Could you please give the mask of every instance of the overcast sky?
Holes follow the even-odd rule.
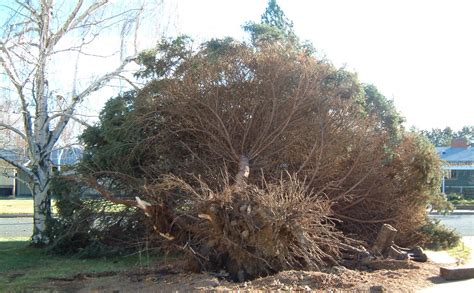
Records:
[[[319,51],[336,64],[356,73],[363,82],[375,84],[386,97],[393,99],[397,108],[407,119],[406,127],[414,126],[423,129],[451,127],[457,129],[465,125],[474,125],[474,1],[448,0],[443,1],[429,0],[404,1],[362,0],[277,0],[278,4],[293,22],[296,33],[303,39],[310,40]],[[241,25],[248,20],[258,21],[266,6],[268,0],[178,0],[178,28],[181,33],[186,33],[197,39],[205,39],[230,35],[237,38],[243,38],[244,34],[241,29]]]

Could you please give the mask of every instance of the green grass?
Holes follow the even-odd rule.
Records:
[[[10,214],[29,215],[33,214],[33,201],[30,197],[29,199],[0,199],[0,215]],[[128,207],[120,204],[112,204],[103,199],[93,199],[92,201],[96,201],[103,204],[105,212],[119,212]],[[52,212],[57,214],[57,209],[55,205],[55,201],[53,198],[52,203]],[[96,205],[100,207],[100,204]]]
[[[33,201],[30,197],[26,199],[1,199],[0,202],[0,215],[5,214],[33,214]],[[53,213],[56,213],[55,202],[53,199],[52,201]]]
[[[29,292],[35,287],[48,283],[49,278],[61,278],[70,277],[80,273],[94,273],[112,271],[116,272],[136,267],[140,267],[147,266],[152,259],[139,258],[137,255],[125,257],[121,257],[94,259],[79,259],[71,257],[48,255],[43,249],[31,248],[28,241],[11,241],[7,242],[0,242],[0,292]]]

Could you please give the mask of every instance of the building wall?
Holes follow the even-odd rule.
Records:
[[[16,183],[16,196],[24,197],[28,197],[32,195],[31,191],[28,187],[24,182],[28,182],[29,178],[28,177],[24,172],[20,172],[19,175],[19,176],[21,180],[17,180]]]
[[[0,197],[5,196],[12,196],[10,195],[20,196],[24,197],[31,196],[31,192],[25,183],[19,180],[15,180],[15,179],[6,175],[7,174],[13,176],[15,173],[16,169],[4,161],[0,159]],[[18,175],[23,181],[28,181],[27,175],[20,171]]]
[[[449,194],[450,193],[457,193],[462,194],[469,198],[474,198],[474,170],[451,170],[450,178],[445,178],[445,193]]]
[[[13,176],[14,172],[15,169],[10,166],[9,164],[2,160],[0,160],[0,197],[6,197],[12,195],[13,195],[14,189],[14,179],[8,175]]]

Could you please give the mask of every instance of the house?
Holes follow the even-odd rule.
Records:
[[[11,196],[31,196],[31,191],[26,183],[29,179],[28,176],[18,169],[9,164],[0,158],[0,197]],[[78,162],[82,156],[82,149],[78,147],[68,147],[54,150],[51,155],[52,167],[54,171],[59,171],[66,166],[71,166]],[[2,156],[28,167],[28,161],[27,157],[17,150],[5,149],[0,149],[0,152]]]
[[[436,149],[443,163],[443,168],[445,172],[442,183],[442,191],[447,194],[454,193],[462,194],[466,198],[470,198],[474,199],[474,147],[466,138],[457,138],[452,140],[450,147],[437,147]]]

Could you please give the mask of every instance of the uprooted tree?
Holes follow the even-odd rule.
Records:
[[[166,241],[189,252],[206,269],[225,268],[237,277],[254,276],[291,268],[314,268],[337,263],[344,253],[357,251],[357,241],[373,242],[382,224],[389,223],[399,231],[396,241],[402,245],[409,245],[423,240],[418,230],[426,221],[425,208],[431,194],[439,191],[439,164],[436,154],[424,140],[403,131],[393,109],[376,102],[385,99],[371,88],[370,98],[367,90],[351,73],[336,69],[329,63],[306,54],[305,50],[279,43],[261,43],[257,46],[226,39],[207,42],[196,51],[189,50],[184,37],[171,42],[164,41],[153,51],[146,52],[140,57],[145,65],[141,75],[151,80],[143,90],[110,101],[99,125],[88,130],[82,137],[87,147],[83,173],[96,175],[85,179],[110,200],[144,209],[149,218],[149,225]]]
[[[402,246],[424,241],[420,229],[426,222],[425,206],[430,197],[439,193],[439,161],[430,144],[418,136],[405,132],[401,125],[402,119],[391,104],[372,86],[362,85],[354,75],[312,55],[307,46],[302,46],[292,32],[291,25],[281,13],[272,16],[271,8],[262,19],[262,25],[248,24],[245,29],[253,34],[251,45],[229,39],[211,40],[193,51],[186,37],[160,42],[156,48],[142,53],[139,58],[143,68],[136,74],[149,82],[144,88],[110,100],[101,115],[101,123],[87,130],[82,137],[86,147],[82,169],[83,179],[109,200],[142,209],[148,217],[147,225],[171,247],[187,251],[202,269],[225,269],[238,279],[266,274],[285,269],[311,269],[339,263],[344,255],[362,252],[358,246],[373,243],[382,224],[389,224],[399,231],[394,240]],[[273,16],[283,21],[271,22]]]

